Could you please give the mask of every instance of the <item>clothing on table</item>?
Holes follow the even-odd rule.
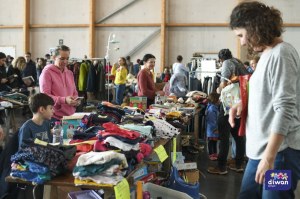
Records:
[[[75,85],[73,74],[71,71],[66,68],[62,71],[56,66],[54,65],[47,65],[43,70],[43,72],[40,77],[40,91],[52,97],[55,103],[53,109],[54,107],[54,113],[53,117],[60,120],[63,116],[67,116],[71,115],[75,113],[76,107],[68,105],[66,102],[66,98],[67,96],[71,96],[75,97],[79,95],[78,94]]]
[[[78,86],[78,90],[81,91],[86,91],[87,84],[88,74],[90,66],[90,63],[87,61],[85,61],[81,63],[80,68],[79,75]]]
[[[153,80],[153,76],[151,72],[150,73],[148,69],[142,69],[138,74],[137,78],[138,80],[138,96],[143,96],[147,97],[147,103],[148,105],[148,101],[154,102],[156,89],[155,90],[155,85]]]
[[[50,121],[44,121],[42,125],[39,125],[34,122],[30,119],[31,120],[26,121],[21,127],[19,131],[19,149],[20,149],[25,140],[35,140],[35,138],[39,139],[48,143],[52,142],[52,139],[53,137],[50,131]]]

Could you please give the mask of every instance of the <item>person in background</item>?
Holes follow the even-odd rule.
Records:
[[[154,55],[150,54],[145,54],[143,58],[143,60],[144,68],[139,72],[137,77],[138,81],[138,96],[142,96],[147,97],[147,108],[148,106],[154,103],[156,93],[162,96],[164,95],[164,92],[162,91],[157,91],[155,87],[154,78],[153,80],[153,75],[151,72],[151,70],[153,70],[155,66],[155,61],[156,59]]]
[[[9,91],[9,87],[7,86],[8,82],[6,67],[6,55],[4,53],[0,52],[0,91]]]
[[[206,132],[208,143],[208,149],[209,159],[212,160],[217,160],[218,156],[217,151],[217,143],[219,136],[218,126],[217,123],[219,112],[219,106],[220,100],[219,102],[220,94],[216,93],[210,93],[208,97],[208,104],[206,110]]]
[[[120,57],[118,61],[118,64],[114,64],[112,68],[112,73],[115,77],[115,81],[114,82],[116,86],[116,104],[121,105],[123,102],[124,94],[126,86],[126,79],[128,72],[127,67],[126,60],[124,57]]]
[[[206,170],[212,174],[224,175],[228,173],[227,168],[227,158],[229,150],[229,138],[231,134],[235,141],[236,145],[236,154],[235,163],[229,165],[229,169],[240,173],[244,172],[243,165],[245,150],[245,140],[244,136],[239,136],[238,134],[240,123],[240,119],[236,119],[237,125],[232,129],[230,125],[228,119],[229,115],[227,114],[225,115],[223,104],[221,104],[220,109],[220,113],[218,119],[218,126],[220,142],[219,148],[218,163],[217,167],[210,167]],[[240,75],[248,74],[248,72],[241,61],[233,57],[231,51],[228,49],[223,49],[219,51],[218,56],[222,63],[221,82],[218,89],[219,93],[224,88],[231,83],[231,79]]]
[[[13,63],[14,58],[9,55],[7,55],[6,59],[6,63],[7,67],[12,66],[12,61]]]
[[[168,82],[171,78],[171,74],[169,68],[167,67],[165,67],[164,71],[161,76],[161,80],[164,82]]]
[[[53,62],[51,59],[51,55],[47,53],[47,55],[46,53],[44,58],[46,61],[46,65],[52,64]]]
[[[259,56],[254,56],[253,59],[250,60],[250,66],[252,67],[253,71],[257,69],[256,68],[258,62],[260,58]]]
[[[242,2],[235,7],[232,12],[230,18],[230,26],[237,37],[239,37],[241,45],[248,47],[248,53],[251,55],[261,53],[261,57],[257,65],[256,70],[250,78],[249,85],[248,112],[246,126],[246,153],[249,158],[243,178],[238,199],[260,198],[285,199],[295,198],[294,192],[300,179],[300,78],[300,60],[298,52],[291,44],[282,41],[283,25],[282,13],[277,9],[266,5],[260,2],[254,1],[252,2]],[[273,177],[271,173],[281,175],[279,172],[273,170],[291,170],[291,175],[286,176],[290,181],[291,188],[287,190],[266,190],[271,185],[273,188],[276,182],[282,183],[287,181],[279,181]],[[231,126],[235,126],[234,118],[239,116],[243,105],[239,103],[231,109],[229,120]],[[265,173],[270,170],[270,174]]]
[[[137,63],[133,65],[133,74],[136,78],[137,76],[137,75],[140,70],[140,61],[142,60],[138,59],[137,59],[136,63],[137,61]]]
[[[43,70],[42,74],[41,74],[39,79],[40,91],[50,96],[54,101],[54,112],[52,120],[61,120],[63,116],[69,116],[75,113],[76,107],[80,105],[80,100],[78,100],[78,94],[76,88],[72,71],[68,70],[66,66],[67,66],[70,54],[70,48],[64,45],[61,45],[56,48],[53,55],[54,60],[54,64],[47,65]]]
[[[254,71],[252,67],[251,67],[249,62],[247,61],[245,61],[244,64],[244,66],[249,73],[252,74]]]
[[[32,76],[32,77],[34,80],[34,82],[26,81],[24,82],[27,87],[36,85],[37,81],[37,74],[35,61],[34,63],[31,59],[31,54],[32,53],[28,52],[24,54],[26,55],[24,56],[26,61],[26,65],[22,72],[22,78]]]
[[[187,77],[186,73],[190,72],[189,71],[189,68],[184,66],[184,64],[182,64],[183,57],[180,55],[178,55],[177,58],[177,62],[175,62],[172,66],[172,68],[173,74],[178,73],[182,73],[183,70],[184,72],[184,73]]]
[[[126,63],[128,71],[128,74],[133,74],[134,76],[133,69],[133,62],[131,62],[131,57],[130,56],[126,56]]]
[[[52,98],[47,95],[42,93],[39,93],[34,95],[29,98],[29,107],[33,114],[33,115],[32,119],[26,121],[21,127],[19,131],[19,149],[20,149],[25,140],[33,140],[36,138],[38,139],[49,143],[52,142],[52,135],[50,131],[50,121],[53,114],[53,108],[54,102]]]
[[[39,82],[39,78],[41,73],[42,73],[42,71],[46,65],[46,60],[43,58],[38,58],[37,64],[36,67],[37,65],[36,71],[37,69],[37,77],[38,81],[37,84]]]
[[[24,57],[20,56],[13,61],[12,66],[13,67],[10,67],[8,71],[8,75],[11,77],[13,76],[14,77],[9,79],[9,86],[13,89],[19,89],[25,86],[23,82],[21,73],[25,67],[26,65],[26,61]]]

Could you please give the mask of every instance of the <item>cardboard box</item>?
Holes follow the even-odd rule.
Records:
[[[135,107],[140,108],[144,110],[148,109],[147,108],[147,97],[130,97],[130,107]]]
[[[188,181],[188,183],[195,183],[199,181],[199,171],[198,169],[195,169],[191,170],[186,170],[183,172],[180,173],[184,175],[185,175]]]
[[[181,164],[183,163],[178,164],[174,164],[175,167],[179,170],[184,170],[197,169],[197,162],[191,162],[189,163],[185,163]]]

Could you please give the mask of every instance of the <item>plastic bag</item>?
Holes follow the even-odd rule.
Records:
[[[229,113],[229,109],[234,105],[240,102],[240,92],[239,83],[232,83],[234,84],[227,85],[221,92],[221,94],[220,99],[223,105],[224,110],[225,114],[223,115],[228,115]]]
[[[249,80],[251,76],[251,74],[247,74],[249,75],[239,76],[240,88],[240,96],[242,104],[242,108],[241,117],[240,126],[238,134],[240,136],[245,136],[246,126],[246,120],[248,109],[248,102],[249,84]]]

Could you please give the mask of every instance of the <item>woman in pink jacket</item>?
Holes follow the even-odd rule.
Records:
[[[67,116],[71,115],[75,112],[76,108],[81,102],[77,100],[78,96],[72,72],[66,67],[69,59],[70,51],[69,47],[63,45],[58,47],[54,52],[54,64],[47,65],[44,69],[39,79],[40,91],[52,97],[55,103],[54,106],[54,113],[53,118],[56,120],[61,120],[63,116]]]

